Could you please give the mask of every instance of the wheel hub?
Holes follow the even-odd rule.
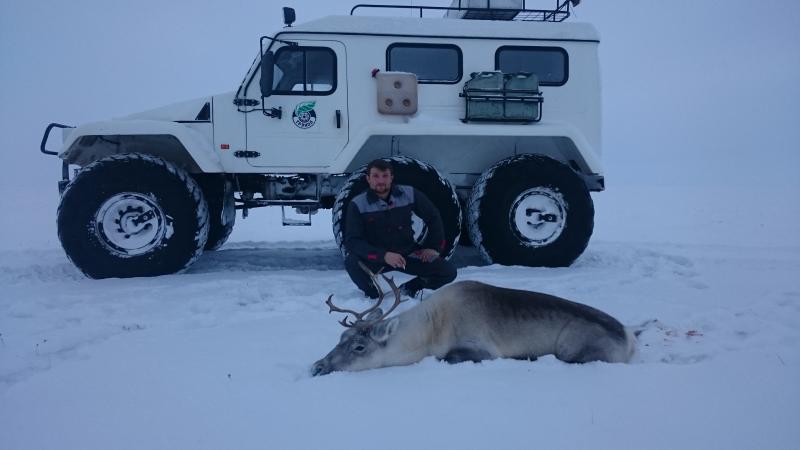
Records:
[[[522,192],[514,201],[510,210],[509,219],[515,234],[524,244],[534,247],[540,247],[548,245],[557,240],[563,231],[566,224],[567,212],[567,206],[561,194],[549,188],[537,187]]]
[[[165,238],[172,234],[172,220],[163,211],[154,198],[143,194],[126,192],[117,194],[105,201],[98,210],[95,217],[96,230],[100,243],[117,256],[130,257],[146,253],[159,246]]]

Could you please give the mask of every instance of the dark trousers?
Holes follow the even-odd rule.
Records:
[[[428,262],[424,262],[417,258],[405,257],[407,266],[403,269],[395,269],[382,262],[364,260],[350,253],[345,260],[345,268],[352,281],[369,297],[375,298],[379,295],[369,275],[358,265],[359,261],[363,262],[374,274],[383,268],[383,273],[396,270],[416,277],[403,284],[411,290],[426,289],[436,289],[455,280],[457,273],[456,267],[450,262],[441,258]]]

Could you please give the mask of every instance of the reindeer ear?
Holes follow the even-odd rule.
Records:
[[[373,326],[370,333],[370,337],[377,342],[382,343],[384,342],[397,331],[399,320],[397,317],[391,319],[382,321],[378,323]]]

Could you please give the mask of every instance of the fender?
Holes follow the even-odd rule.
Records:
[[[83,166],[94,161],[113,154],[137,152],[161,157],[178,165],[191,173],[214,173],[223,171],[219,156],[214,152],[211,140],[197,129],[178,122],[155,120],[133,119],[135,120],[114,120],[89,123],[70,130],[66,137],[59,157],[68,163]],[[209,136],[213,125],[209,123],[191,124],[196,127],[208,127]]]

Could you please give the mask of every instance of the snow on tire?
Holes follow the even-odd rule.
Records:
[[[408,157],[397,156],[382,159],[391,163],[394,171],[394,183],[399,184],[410,185],[426,194],[434,205],[438,208],[443,223],[446,245],[442,255],[445,259],[449,259],[453,254],[460,238],[462,218],[461,209],[455,189],[450,182],[446,179],[431,165]],[[366,165],[358,170],[352,173],[336,197],[332,211],[332,222],[335,239],[343,254],[347,253],[344,246],[345,219],[347,208],[352,198],[368,189],[366,181]],[[413,226],[416,240],[421,243],[424,239],[427,232],[427,228],[422,220],[414,215]]]
[[[92,278],[155,276],[183,271],[201,255],[206,242],[209,228],[207,204],[197,183],[188,173],[169,162],[149,155],[132,153],[110,156],[90,164],[83,168],[69,185],[62,196],[57,215],[58,235],[67,256],[83,273]]]
[[[487,261],[507,265],[545,266],[552,267],[568,266],[583,253],[593,230],[594,209],[591,197],[584,183],[571,168],[553,159],[539,155],[524,154],[503,160],[482,174],[475,184],[469,200],[468,225],[472,241]]]

